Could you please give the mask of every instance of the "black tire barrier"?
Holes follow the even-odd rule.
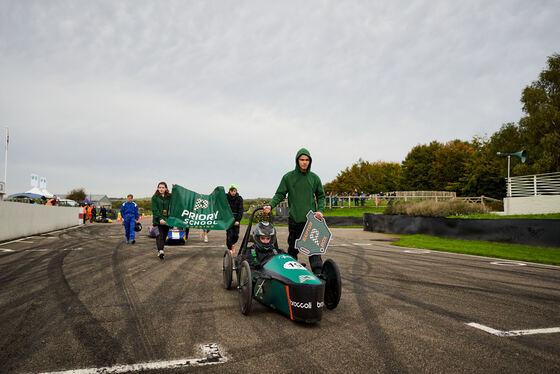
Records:
[[[524,219],[466,219],[422,217],[395,215],[384,215],[365,213],[363,219],[365,231],[369,231],[404,235],[423,234],[445,238],[499,242],[547,247],[560,248],[560,220]]]
[[[324,217],[328,227],[353,226],[357,226],[362,227],[364,224],[364,218],[360,217]],[[274,224],[288,225],[288,217],[284,217],[274,216]]]

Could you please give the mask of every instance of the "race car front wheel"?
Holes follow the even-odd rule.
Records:
[[[324,301],[325,305],[328,309],[332,309],[336,308],[340,300],[341,294],[341,282],[340,273],[337,265],[332,259],[327,259],[324,263],[321,271],[322,277],[326,281],[325,288]]]
[[[229,250],[226,249],[223,258],[223,285],[225,289],[230,289],[232,281],[232,275],[233,269],[232,262],[232,258]]]
[[[240,268],[239,283],[238,287],[239,293],[239,299],[241,312],[245,315],[247,315],[251,312],[252,302],[252,283],[251,270],[249,265],[247,261],[242,261]]]

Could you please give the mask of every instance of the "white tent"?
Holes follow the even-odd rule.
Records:
[[[43,189],[41,190],[43,195],[48,198],[50,198],[54,197],[54,195],[46,190],[47,189]]]
[[[54,195],[49,192],[45,189],[40,189],[37,187],[33,187],[33,188],[25,192],[28,193],[37,194],[48,198],[52,198]]]

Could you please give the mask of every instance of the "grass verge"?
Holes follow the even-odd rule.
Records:
[[[367,207],[335,208],[331,209],[325,208],[324,216],[339,217],[362,217],[364,213],[383,213],[386,207],[365,206]]]
[[[480,241],[464,240],[440,238],[426,235],[417,234],[415,235],[404,236],[398,241],[391,244],[393,245],[406,247],[427,249],[450,252],[490,257],[555,265],[560,265],[560,248],[553,248],[537,247],[514,244],[500,243]]]
[[[445,218],[449,218],[474,219],[560,219],[560,213],[542,214],[536,214],[514,215],[501,215],[489,213],[487,214],[461,215],[453,216],[449,216]]]

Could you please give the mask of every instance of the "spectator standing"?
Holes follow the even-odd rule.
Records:
[[[107,218],[107,211],[105,207],[103,206],[101,206],[100,212],[102,220],[103,220],[104,223]]]
[[[92,216],[93,205],[92,207],[92,205],[88,205],[87,212],[87,221],[88,219],[91,223]]]
[[[232,252],[232,256],[235,252],[235,245],[239,238],[240,222],[243,216],[243,199],[238,193],[238,188],[235,184],[231,184],[227,193],[226,196],[228,202],[234,217],[234,223],[232,227],[226,231],[226,245],[228,249]]]
[[[53,197],[54,198],[49,199],[46,203],[45,205],[50,206],[54,206],[58,205],[57,198],[55,194]]]
[[[171,198],[171,194],[166,183],[167,182],[160,182],[157,187],[157,189],[151,199],[151,208],[153,216],[153,224],[156,228],[156,238],[157,252],[160,259],[164,260],[164,249],[165,241],[168,235],[169,229],[165,220],[169,215]]]
[[[285,174],[282,178],[274,196],[268,205],[264,205],[264,212],[268,213],[288,195],[289,216],[288,221],[289,230],[288,245],[288,254],[297,260],[298,251],[295,247],[295,242],[301,235],[306,223],[307,219],[306,215],[310,210],[314,212],[317,219],[322,220],[325,203],[325,195],[320,178],[315,173],[311,172],[311,167],[312,159],[308,150],[302,147],[297,153],[295,158],[296,164],[295,169]],[[322,268],[322,260],[319,254],[308,257],[313,273],[317,274],[321,272]]]
[[[134,195],[130,194],[127,197],[127,201],[121,205],[120,212],[123,218],[123,222],[125,227],[126,243],[135,244],[135,224],[139,221],[139,216],[138,207],[136,203],[132,201]]]
[[[94,222],[95,221],[97,212],[96,207],[97,206],[93,205],[92,210],[92,222]]]

